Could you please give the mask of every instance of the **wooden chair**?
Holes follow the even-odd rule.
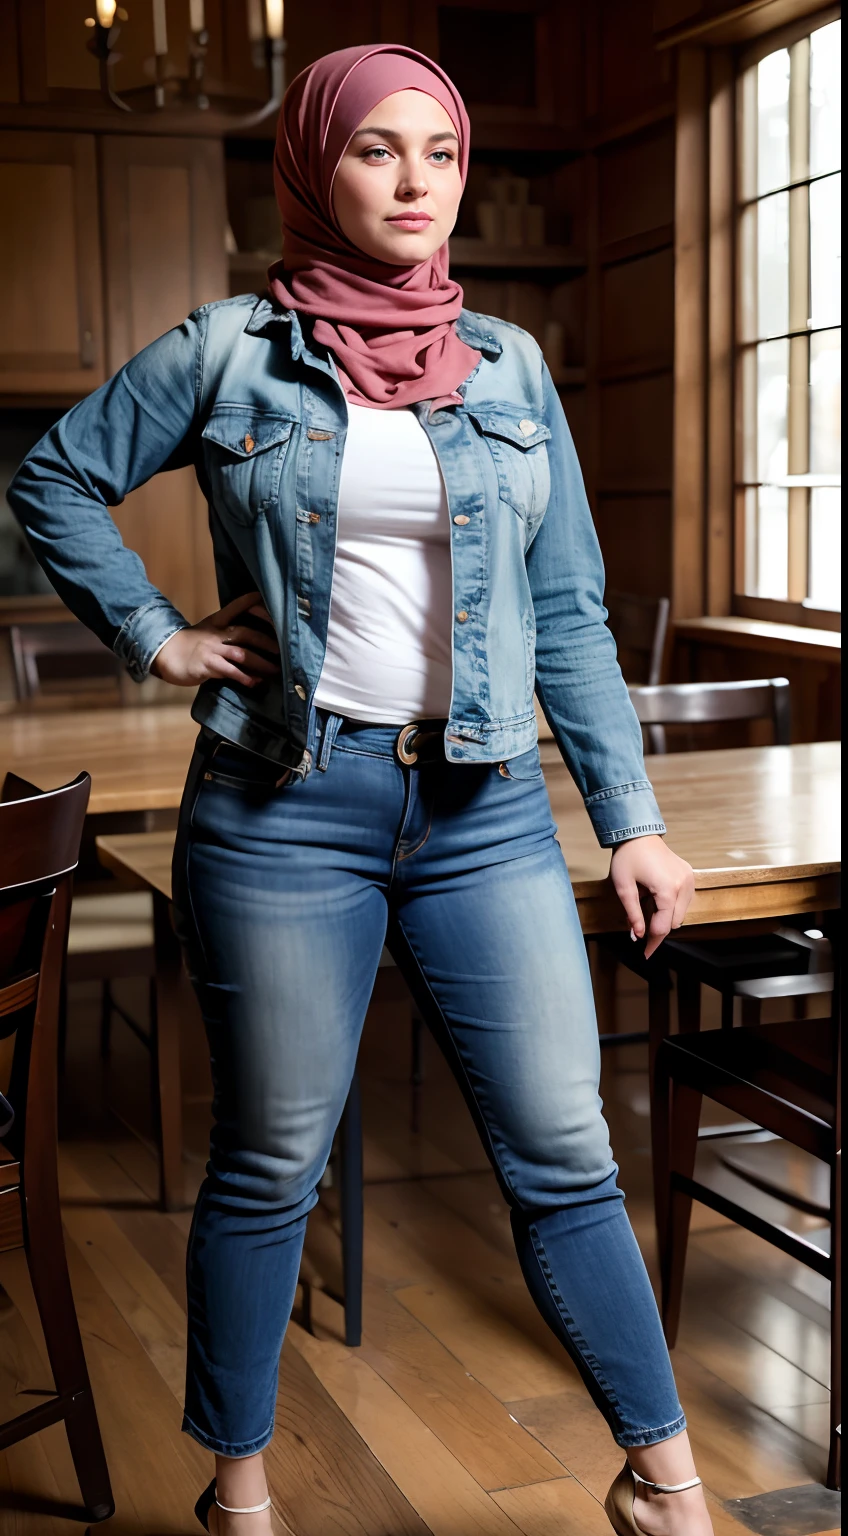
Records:
[[[146,1045],[150,1042],[147,1032],[113,997],[112,982],[123,977],[146,977],[151,989],[154,966],[152,903],[147,893],[112,889],[106,893],[77,892],[73,901],[64,983],[96,980],[101,986],[101,1055],[109,1057],[112,1018],[116,1013]],[[23,703],[40,705],[57,702],[67,708],[83,700],[86,705],[120,706],[124,700],[122,662],[86,626],[74,620],[67,622],[30,623],[10,626],[10,640],[17,697]],[[60,1014],[59,1055],[63,1064],[65,1047],[66,992],[63,986]]]
[[[608,626],[616,641],[618,657],[622,672],[628,683],[644,685],[659,685],[664,670],[670,609],[669,597],[651,598],[611,589],[605,595],[604,601],[608,611]]]
[[[830,1437],[827,1487],[841,1487],[841,1019],[837,973],[830,1018],[691,1033],[668,1037],[660,1043],[654,1063],[653,1106],[656,1168],[664,1213],[659,1226],[663,1323],[669,1347],[677,1337],[691,1209],[693,1197],[830,1279],[832,1304]],[[699,1137],[699,1115],[704,1096],[754,1120],[764,1128],[828,1164],[830,1171],[830,1251],[810,1238],[764,1219],[693,1176]]]
[[[600,1033],[602,1047],[631,1042],[669,1033],[670,970],[678,972],[679,1003],[690,1011],[699,1003],[702,982],[721,991],[725,1016],[731,1018],[737,980],[808,970],[810,962],[802,935],[791,936],[785,927],[780,934],[712,941],[667,939],[656,956],[646,965],[641,948],[633,945],[628,935],[612,934],[598,940],[596,986],[601,1017],[614,1020],[616,969],[620,964],[649,982],[650,1031]],[[789,745],[791,729],[789,681],[785,678],[734,682],[653,685],[628,689],[640,724],[655,734],[652,739],[660,752],[665,752],[665,726],[686,724],[695,727],[720,721],[770,719],[775,745]]]
[[[88,1520],[103,1521],[114,1513],[114,1502],[71,1289],[63,1238],[57,1176],[57,1039],[60,983],[69,924],[71,887],[90,790],[90,775],[83,773],[62,788],[44,793],[11,773],[5,777],[0,804],[0,1034],[15,1038],[0,1143],[0,1250],[24,1247],[55,1386],[55,1396],[0,1426],[0,1450],[58,1421],[64,1422]]]
[[[120,705],[123,701],[122,681],[123,667],[118,657],[83,624],[71,619],[67,622],[34,623],[11,625],[9,632],[17,699],[30,704],[52,702],[57,697],[71,707],[79,694],[85,694],[85,705]]]
[[[665,752],[665,726],[702,726],[738,720],[768,719],[772,722],[774,744],[789,745],[791,737],[790,684],[784,677],[764,680],[631,686],[629,690],[639,721],[648,730],[653,752]]]

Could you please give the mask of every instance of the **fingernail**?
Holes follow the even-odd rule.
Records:
[[[630,934],[631,940],[635,942],[637,941],[637,935],[634,929],[631,926]]]

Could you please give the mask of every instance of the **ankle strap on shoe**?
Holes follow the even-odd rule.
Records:
[[[228,1513],[247,1514],[263,1512],[271,1507],[271,1499],[270,1496],[262,1503],[254,1506],[240,1508],[225,1506],[216,1498],[215,1502],[218,1508]]]
[[[635,1481],[651,1487],[658,1491],[669,1493],[677,1491],[681,1491],[701,1484],[701,1479],[697,1476],[689,1480],[676,1485],[671,1485],[654,1482],[643,1478],[631,1467],[631,1472]]]

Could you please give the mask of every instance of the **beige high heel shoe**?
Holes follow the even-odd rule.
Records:
[[[637,1482],[665,1493],[681,1491],[700,1484],[702,1480],[698,1476],[676,1485],[657,1483],[643,1478],[633,1470],[627,1460],[609,1490],[604,1505],[604,1509],[617,1536],[645,1536],[643,1529],[637,1524],[633,1508]]]

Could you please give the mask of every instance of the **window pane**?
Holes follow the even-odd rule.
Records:
[[[757,225],[758,337],[784,335],[789,328],[789,193],[785,192],[764,199],[757,206]]]
[[[841,323],[841,175],[835,175],[810,185],[811,273],[811,325],[816,326],[835,325]]]
[[[758,174],[757,178],[759,195],[789,183],[789,99],[790,63],[788,50],[782,49],[768,56],[759,63],[757,73],[758,129],[757,144]]]
[[[839,474],[841,469],[841,331],[835,330],[816,333],[810,337],[810,472],[814,474]]]
[[[757,479],[766,482],[785,477],[787,473],[787,420],[789,343],[787,339],[760,344],[757,350]]]
[[[837,21],[814,32],[811,37],[810,126],[810,168],[813,175],[841,168],[841,22]]]
[[[788,490],[772,487],[760,487],[758,493],[757,568],[757,588],[753,595],[765,598],[786,599],[788,594]]]
[[[819,608],[839,610],[841,602],[841,490],[818,487],[811,492],[809,574],[809,602]]]

